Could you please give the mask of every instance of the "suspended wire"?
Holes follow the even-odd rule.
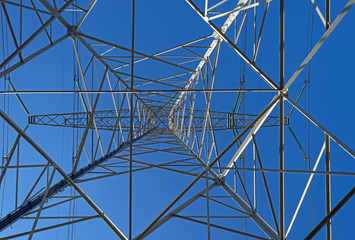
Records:
[[[313,39],[313,31],[314,17],[315,7],[310,3],[309,13],[309,17],[307,39],[307,53],[311,51],[312,47]],[[307,112],[310,113],[310,86],[311,66],[311,61],[310,61],[305,72],[305,78],[304,83],[306,87],[305,103]],[[309,135],[310,127],[310,122],[305,119],[306,126],[305,131],[306,139],[305,144],[308,155],[310,158],[310,146],[309,148],[310,142],[310,133]]]
[[[64,46],[63,42],[60,44],[61,48],[61,74],[62,88],[64,91],[65,87],[65,80],[64,61]],[[61,150],[60,165],[62,168],[63,164],[64,154],[65,136],[65,128],[62,128],[62,137]],[[66,113],[65,102],[65,94],[62,94],[63,109],[63,113]],[[56,240],[58,240],[59,234],[59,230],[60,229],[56,228]],[[60,206],[58,206],[57,211],[57,215],[59,218],[60,214]],[[61,34],[63,33],[63,29],[61,28],[60,27]],[[57,224],[59,223],[59,219],[57,219]],[[57,204],[59,201],[59,199],[57,199]]]
[[[313,40],[313,36],[314,16],[315,8],[313,4],[309,3],[308,29],[307,42],[307,54],[312,48]],[[311,93],[310,88],[311,66],[311,61],[310,61],[305,72],[305,76],[304,85],[306,89],[306,93],[304,97],[305,101],[305,107],[308,113],[310,113],[311,108],[310,107],[310,101]],[[310,162],[311,156],[311,149],[310,145],[311,141],[310,130],[310,123],[306,118],[305,121],[305,147],[307,152],[308,158],[305,159],[306,169],[311,170]],[[309,197],[310,205],[310,218],[312,223],[313,229],[315,225],[314,208],[314,203],[313,199],[312,182],[310,185],[310,193]]]
[[[80,92],[79,75],[79,67],[78,63],[76,59],[74,47],[72,51],[73,71],[73,88],[74,92],[77,88]],[[78,145],[77,145],[79,137],[79,128],[73,128],[72,133],[72,167],[73,169],[76,159],[75,157]],[[74,114],[74,120],[73,118],[74,124],[77,120],[77,115],[76,113],[80,112],[80,93],[73,93],[73,104],[72,106]],[[74,220],[74,216],[76,215],[76,207],[77,201],[74,199],[69,202],[68,216],[72,218],[69,220]],[[75,239],[76,233],[76,224],[69,224],[67,231],[67,240],[72,239],[71,240]],[[78,11],[72,11],[72,25],[76,24],[78,20]],[[76,191],[73,190],[73,188],[70,188],[70,195],[73,199],[76,195]],[[79,46],[78,42],[75,39],[74,42],[79,55]],[[74,0],[77,7],[78,5],[78,0]],[[85,109],[87,113],[87,109],[85,108]],[[64,101],[64,95],[63,98]],[[85,101],[82,102],[85,103]]]
[[[238,92],[233,109],[233,115],[243,113],[241,114],[245,113],[245,93]],[[240,64],[239,89],[244,89],[245,87],[246,64],[241,58],[239,62]],[[241,43],[242,44],[241,48],[244,53],[248,52],[247,51],[247,43],[248,37],[247,39],[248,27],[248,16],[245,20],[245,24],[243,26],[244,28],[242,33],[242,37],[243,39]],[[239,159],[240,159],[239,164],[240,167],[245,167],[245,152],[243,151],[240,156]],[[242,222],[242,228],[244,232],[247,232],[247,219],[243,219]],[[241,177],[243,182],[247,181],[246,180],[245,172],[242,172],[242,176]],[[237,129],[233,129],[233,133],[235,137],[239,134]],[[241,144],[241,139],[238,143],[237,141],[237,147],[239,148]],[[245,194],[243,190],[241,193],[242,197],[245,197]],[[242,238],[246,239],[246,235]],[[233,167],[236,167],[235,163]],[[235,177],[236,180],[236,175]],[[236,170],[235,173],[236,174]]]
[[[243,116],[238,116],[241,113],[245,113],[245,103],[244,99],[245,97],[245,93],[238,92],[235,101],[232,111],[232,118],[234,122],[234,116],[237,115],[238,118]],[[240,68],[239,85],[239,89],[245,89],[245,83],[246,63],[240,58],[239,64]],[[241,47],[242,51],[246,53],[247,49],[247,25],[248,27],[247,21],[247,17],[243,26],[244,28],[242,32],[242,37],[243,39]],[[235,169],[234,172],[234,191],[237,192],[237,178],[236,163],[233,163]],[[239,159],[240,159],[239,163],[240,167],[244,167],[245,162],[244,157],[245,159],[245,153],[244,150]],[[242,222],[242,227],[243,231],[247,232],[247,221],[245,218]],[[239,135],[238,129],[232,127],[232,132],[235,138]],[[237,23],[237,18],[234,22],[235,26],[234,34],[235,40],[236,43]],[[235,143],[238,149],[241,144],[241,139]],[[242,179],[245,183],[245,171],[242,174]],[[242,190],[242,197],[245,197]]]
[[[305,69],[304,83],[297,97],[295,102],[298,103],[302,95],[304,96],[305,106],[306,104],[306,110],[310,113],[310,84],[311,64],[311,60]],[[310,153],[310,146],[309,148],[310,142],[310,122],[305,119],[305,136],[304,149],[302,146],[296,135],[289,124],[288,128],[292,136],[295,140],[297,144],[304,156],[305,161],[309,161]],[[312,50],[313,36],[314,14],[315,8],[313,4],[309,2],[308,22],[307,33],[307,37],[306,52],[307,54]],[[290,117],[295,107],[292,107],[289,112],[287,117]]]

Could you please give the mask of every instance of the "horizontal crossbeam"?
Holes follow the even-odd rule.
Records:
[[[47,115],[36,115],[28,117],[28,124],[66,127],[79,128],[84,128],[87,126],[89,118],[89,114],[83,112],[81,113],[51,114]],[[210,114],[214,130],[244,129],[256,116],[251,114],[234,114],[226,112],[210,111]],[[98,129],[105,130],[114,130],[117,124],[117,114],[115,110],[109,110],[105,111],[96,111],[95,114],[96,125]],[[179,116],[179,121],[169,119],[168,114],[161,112],[155,116],[150,118],[148,122],[148,127],[153,127],[157,126],[159,122],[163,123],[163,126],[169,126],[170,129],[174,129],[174,123],[183,120],[188,124],[191,112],[186,110],[187,114]],[[205,112],[204,110],[194,110],[193,114],[193,118],[195,122],[196,131],[202,131]],[[124,109],[119,112],[119,117],[122,129],[128,131],[130,126],[130,115],[128,109]],[[269,127],[278,126],[279,122],[279,118],[275,116],[269,116],[263,125],[263,127]],[[139,114],[134,114],[134,123],[138,126],[144,117],[139,117]],[[288,118],[285,118],[285,125],[288,125]],[[89,127],[94,129],[94,126]]]

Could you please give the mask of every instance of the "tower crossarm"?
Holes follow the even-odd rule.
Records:
[[[28,117],[28,124],[39,125],[56,126],[76,128],[86,128],[90,118],[90,113],[80,112],[78,113],[50,114],[44,115],[36,115]],[[117,114],[116,110],[95,111],[94,115],[96,123],[97,129],[104,130],[114,130],[120,122],[120,127],[125,131],[129,131],[130,127],[130,109],[123,109]],[[145,115],[144,111],[139,113],[137,111],[134,115],[134,124],[136,128],[140,128],[151,129],[157,125],[157,117],[153,117],[148,110]],[[91,129],[95,128],[93,124],[92,123],[90,127]]]
[[[79,128],[84,128],[87,126],[89,119],[89,114],[82,112],[80,113],[75,113],[53,114],[28,116],[28,124]],[[188,114],[176,116],[172,119],[169,118],[168,114],[149,116],[143,116],[139,114],[134,114],[134,123],[137,128],[142,127],[149,129],[154,127],[163,128],[169,127],[171,129],[176,129],[180,128],[181,124],[187,125],[191,117],[191,112],[187,111]],[[214,130],[219,130],[242,129],[252,122],[256,115],[250,114],[233,114],[228,112],[210,111],[210,115]],[[94,112],[97,128],[101,130],[108,130],[112,131],[117,127],[118,119],[124,132],[130,129],[130,111],[127,109],[122,109],[118,116],[115,110],[98,111]],[[202,131],[205,112],[204,110],[195,110],[193,113],[193,120],[196,131]],[[262,127],[269,127],[278,126],[279,122],[279,118],[275,116],[269,116],[266,120]],[[288,125],[288,118],[285,118],[285,125]],[[94,128],[93,124],[90,128]]]
[[[210,131],[213,127],[213,130],[222,130],[239,129],[243,129],[254,120],[257,115],[251,114],[235,114],[227,112],[214,111],[210,111],[209,113],[212,124],[212,128],[210,124],[206,129],[206,131]],[[194,110],[192,117],[190,111],[185,111],[185,115],[183,116],[180,114],[175,114],[170,124],[170,129],[180,129],[182,125],[183,128],[189,125],[190,118],[192,119],[195,131],[202,131],[204,122],[205,110]],[[279,118],[276,116],[269,116],[261,127],[269,127],[278,126],[279,122]],[[285,125],[288,125],[289,119],[285,117]]]

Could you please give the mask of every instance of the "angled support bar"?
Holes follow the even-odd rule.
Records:
[[[322,130],[325,133],[334,141],[348,153],[351,157],[355,159],[355,152],[334,135],[327,129],[315,119],[310,115],[303,109],[287,96],[283,94],[284,98],[292,105],[302,114],[310,121],[316,126]]]
[[[84,47],[85,48],[114,76],[124,85],[126,89],[132,91],[131,87],[124,81],[122,79],[109,64],[105,61],[101,55],[97,53],[83,37],[78,34],[82,32],[81,31],[70,24],[64,17],[60,15],[54,7],[46,0],[38,0],[42,5],[45,8],[57,19],[60,24],[61,24],[67,29],[68,33],[72,39],[77,39]],[[152,112],[153,112],[145,102],[136,94],[134,94],[136,98],[140,101]]]
[[[34,33],[21,45],[3,62],[0,65],[0,69],[2,69],[14,58],[26,48],[40,33],[56,19],[56,17],[60,16],[60,14],[75,0],[69,0],[64,4],[62,8],[55,12],[54,14],[52,13],[53,16],[48,19],[38,30]]]
[[[252,139],[252,137],[260,128],[264,122],[270,114],[277,104],[279,102],[275,100],[279,99],[278,98],[278,96],[275,96],[269,105],[269,108],[261,117],[255,124],[252,129],[245,138],[241,145],[238,149],[237,151],[232,158],[227,166],[227,168],[223,171],[222,176],[225,177],[228,173],[230,170],[230,169],[240,156],[247,146]]]
[[[0,232],[8,227],[31,211],[39,205],[45,197],[44,192],[35,198],[27,201],[24,205],[21,206],[17,209],[0,220]],[[125,142],[120,145],[117,149],[91,163],[72,174],[67,175],[74,183],[86,174],[107,161],[113,157],[127,148],[130,144],[130,142]],[[52,186],[48,191],[46,198],[49,199],[56,194],[60,192],[66,188],[69,184],[67,180],[63,179],[57,183]],[[134,139],[132,142],[133,143],[139,140],[155,129],[151,129],[144,134]]]
[[[272,89],[279,89],[279,86],[268,77],[262,70],[258,68],[252,60],[251,60],[238,48],[236,46],[225,34],[224,32],[219,29],[216,25],[206,18],[204,16],[201,10],[190,0],[186,0],[190,5],[206,22],[215,32],[218,36],[222,39],[251,67]]]
[[[64,35],[51,43],[42,48],[29,56],[23,59],[23,61],[20,61],[5,69],[1,72],[0,73],[0,78],[3,77],[12,72],[18,68],[22,66],[36,57],[40,55],[56,45],[69,37],[66,33],[65,35]]]
[[[315,228],[312,231],[305,239],[306,240],[311,240],[327,223],[347,202],[348,201],[350,200],[355,193],[355,187],[350,191],[346,195],[333,209]]]
[[[0,117],[5,121],[17,132],[41,155],[46,159],[49,164],[53,167],[62,175],[64,179],[63,183],[57,183],[59,184],[63,184],[63,186],[71,185],[86,201],[98,214],[106,223],[116,234],[120,239],[127,239],[126,237],[104,213],[90,198],[72,179],[73,177],[75,180],[75,175],[68,175],[56,164],[54,160],[49,157],[25,132],[21,130],[19,126],[10,119],[4,112],[0,110]],[[80,176],[83,174],[79,172],[81,171],[86,172],[93,167],[91,164],[91,168],[88,166],[80,170],[76,173]],[[2,229],[14,222],[14,221],[7,222],[6,219],[2,219],[3,225]],[[20,212],[15,212],[21,216],[25,215],[23,214],[20,207]],[[107,160],[108,158],[102,157],[104,158],[99,159],[100,162]],[[93,162],[94,166],[98,166],[99,162]],[[12,215],[9,215],[5,218],[12,218]],[[110,157],[117,153],[114,151]],[[115,150],[120,152],[120,149]],[[17,220],[21,217],[17,217],[16,220]],[[39,201],[37,205],[41,203]],[[128,145],[128,143],[125,144]]]
[[[191,198],[169,213],[167,214],[162,218],[147,232],[141,237],[145,238],[146,237],[169,220],[174,217],[174,215],[178,214],[180,212],[190,205],[198,199],[204,194],[208,191],[215,187],[218,184],[215,182],[209,186],[195,195]],[[137,238],[137,237],[133,239],[134,240],[138,239]]]
[[[196,68],[195,71],[190,78],[188,82],[183,88],[185,90],[189,89],[189,88],[194,80],[198,75],[199,72],[206,63],[208,59],[216,47],[218,42],[220,42],[220,38],[216,32],[215,31],[212,35],[213,39],[214,38],[209,47],[205,53],[202,60],[200,62]],[[227,19],[224,23],[222,29],[222,33],[225,33],[231,25],[239,13],[240,12],[234,12],[229,15]],[[170,112],[170,115],[172,115],[175,109],[176,109],[186,93],[182,92],[177,99],[172,108]],[[242,7],[246,2],[245,0],[239,0],[237,4],[238,7]]]
[[[283,93],[286,93],[291,85],[311,60],[316,53],[318,51],[325,41],[330,35],[341,21],[355,3],[355,0],[350,0],[347,4],[342,11],[330,26],[319,41],[318,42],[307,56],[302,63],[295,73],[292,76],[282,90]]]
[[[236,193],[234,191],[229,185],[224,182],[224,176],[218,176],[209,165],[208,165],[187,146],[183,142],[178,136],[174,134],[175,137],[179,140],[181,144],[185,146],[186,148],[200,164],[204,166],[206,170],[212,177],[212,178],[217,179],[213,182],[221,186],[228,195],[241,207],[260,228],[265,234],[273,240],[277,240],[278,239],[278,235],[276,231],[259,215],[255,212],[254,211],[252,207],[250,206]],[[276,104],[278,98],[276,98],[276,99],[272,101],[272,104]]]

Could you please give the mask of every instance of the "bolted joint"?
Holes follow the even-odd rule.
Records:
[[[216,179],[216,183],[219,187],[220,186],[225,184],[225,177],[220,176]]]
[[[53,13],[52,13],[54,18],[57,19],[62,15],[57,11],[55,10],[54,9]]]
[[[285,96],[283,97],[288,97],[289,95],[289,91],[287,90],[285,91],[281,91],[280,90],[279,95]],[[282,89],[281,88],[281,90],[282,90]]]
[[[70,37],[75,38],[79,35],[78,33],[75,25],[71,25],[71,26],[67,28],[67,33]]]

